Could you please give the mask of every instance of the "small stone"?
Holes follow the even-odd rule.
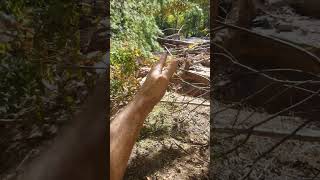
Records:
[[[177,172],[177,173],[181,173],[181,171],[178,167]]]

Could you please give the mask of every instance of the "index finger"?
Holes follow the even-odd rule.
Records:
[[[162,54],[159,61],[155,67],[155,68],[161,72],[163,67],[164,67],[167,57],[167,53],[163,54]]]

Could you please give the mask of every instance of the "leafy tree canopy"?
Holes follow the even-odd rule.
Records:
[[[157,41],[157,37],[164,35],[166,32],[160,30],[171,29],[181,29],[182,35],[186,37],[193,36],[206,36],[208,33],[209,22],[207,17],[209,17],[209,1],[205,0],[123,0],[119,1],[115,0],[111,0],[111,26],[112,30],[111,51],[111,63],[113,67],[111,78],[112,91],[111,94],[117,97],[130,95],[133,90],[138,86],[138,81],[134,78],[137,65],[142,62],[148,63],[153,59],[152,52],[162,50]]]

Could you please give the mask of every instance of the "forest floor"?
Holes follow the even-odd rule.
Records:
[[[305,119],[292,116],[279,116],[271,121],[257,128],[246,143],[231,153],[229,153],[223,158],[217,158],[223,153],[234,148],[242,142],[246,137],[245,131],[241,136],[230,138],[236,130],[240,131],[245,129],[256,123],[261,121],[271,116],[271,114],[261,112],[257,112],[250,108],[244,109],[228,108],[228,109],[213,116],[215,129],[211,134],[212,140],[218,143],[211,147],[211,158],[216,159],[212,161],[210,169],[211,177],[215,179],[238,179],[246,173],[250,168],[250,164],[286,136],[290,135],[294,129],[298,127]],[[280,180],[285,179],[292,180],[309,179],[320,180],[316,176],[319,172],[320,162],[319,158],[320,152],[320,128],[317,123],[313,123],[302,129],[293,136],[287,141],[283,143],[267,155],[262,157],[253,167],[253,172],[250,178],[257,179],[269,179]],[[228,106],[216,101],[213,106],[216,113]],[[237,118],[237,125],[232,125]],[[233,127],[233,131],[229,131]]]
[[[208,100],[200,98],[182,97],[184,96],[174,93],[167,93],[164,99],[170,99],[174,98],[183,99],[186,101],[192,100],[192,104],[184,106],[163,102],[157,105],[146,121],[140,137],[133,150],[126,176],[126,180],[141,179],[208,179],[209,151],[209,138],[210,126],[209,119],[210,109]],[[201,103],[204,105],[199,107],[196,103]]]

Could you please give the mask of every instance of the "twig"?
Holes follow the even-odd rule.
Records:
[[[210,104],[196,103],[181,101],[172,101],[162,100],[159,102],[167,103],[182,104],[195,105],[206,106],[210,106]]]
[[[200,90],[209,91],[211,91],[207,89],[210,87],[203,87],[195,85],[184,80],[182,80],[184,79],[179,76],[179,80],[181,80],[181,82],[191,86]]]
[[[226,27],[242,31],[250,34],[256,36],[266,39],[268,39],[276,42],[290,47],[307,55],[320,65],[320,58],[315,55],[312,53],[298,46],[283,40],[282,40],[268,36],[260,34],[245,28],[241,27],[235,25],[227,24],[218,20],[215,20],[216,23],[226,26]]]
[[[173,56],[168,48],[164,45],[164,46],[166,50],[170,55],[171,56]]]
[[[268,118],[267,118],[264,120],[250,127],[249,129],[253,129],[252,130],[256,127],[257,127],[267,122],[268,122],[278,116],[298,106],[306,102],[311,99],[315,96],[319,94],[320,93],[320,89],[318,90],[313,94],[302,100],[284,109],[274,114]]]
[[[275,130],[269,131],[265,129],[259,129],[255,130],[252,130],[252,135],[265,137],[278,138],[284,137],[290,135],[286,132],[276,131]],[[224,133],[231,134],[235,133],[240,134],[246,134],[251,130],[238,128],[219,127],[215,127],[214,130],[217,133]],[[295,140],[311,142],[320,142],[320,138],[319,136],[315,136],[304,134],[296,135],[296,134],[292,136],[291,135],[290,139]]]
[[[173,138],[174,140],[173,139],[174,144],[182,150],[187,154],[191,156],[191,154],[180,145],[179,144],[175,142],[175,138]],[[197,155],[193,156],[200,161],[204,163],[210,163],[206,160],[204,160],[200,159]]]
[[[18,123],[22,122],[22,119],[0,119],[0,124],[7,124]]]
[[[298,81],[284,80],[278,79],[270,76],[260,71],[245,65],[241,63],[233,57],[227,55],[223,53],[214,53],[212,54],[217,55],[225,57],[233,63],[241,67],[256,73],[260,74],[260,75],[269,79],[275,81],[288,84],[293,83],[305,83],[320,84],[320,81],[308,80],[302,81]],[[218,45],[217,47],[219,47]]]
[[[109,67],[101,67],[89,66],[75,65],[63,65],[65,66],[60,66],[61,68],[72,69],[106,69]]]
[[[191,110],[189,112],[187,116],[188,117],[191,115],[189,114],[195,111],[195,110],[201,106],[203,106],[201,105],[207,101],[208,100],[203,100],[202,102]],[[184,119],[181,121],[178,122],[181,123],[185,121],[185,119]],[[193,120],[191,117],[189,121],[192,120]]]
[[[243,99],[239,102],[235,103],[220,110],[215,112],[212,112],[212,114],[216,114],[220,113],[229,109],[240,105],[246,101],[252,98],[261,93],[268,88],[275,84],[275,82],[271,82],[271,83],[265,86],[259,90],[257,91],[253,94],[251,94]]]
[[[317,78],[320,78],[320,76],[316,74],[309,72],[304,71],[296,69],[284,68],[276,68],[274,69],[264,69],[259,71],[262,72],[284,72],[282,71],[287,72],[292,72],[305,73],[309,75],[313,76]]]
[[[313,121],[315,120],[309,120],[307,121],[306,121],[299,126],[290,134],[286,136],[273,146],[266,151],[264,152],[255,159],[251,165],[251,167],[248,173],[241,178],[241,180],[247,179],[249,177],[253,170],[252,166],[254,166],[257,162],[268,154],[275,150],[278,147],[283,143],[293,136],[296,135],[297,132],[306,126]]]
[[[265,101],[261,106],[264,107],[271,102],[276,98],[278,97],[290,89],[291,89],[291,87],[287,87],[287,88],[275,94]],[[257,112],[257,110],[255,110],[247,116],[242,122],[243,123],[245,122]]]
[[[228,154],[236,150],[245,144],[249,139],[252,134],[254,129],[259,126],[270,121],[276,117],[282,114],[283,113],[288,111],[304,103],[314,97],[315,95],[320,93],[320,88],[316,93],[294,104],[280,111],[265,119],[261,121],[260,122],[253,125],[247,129],[248,134],[247,135],[245,139],[239,144],[230,150],[227,151],[222,157],[223,157]],[[232,137],[234,137],[241,134],[242,133],[238,132]]]

